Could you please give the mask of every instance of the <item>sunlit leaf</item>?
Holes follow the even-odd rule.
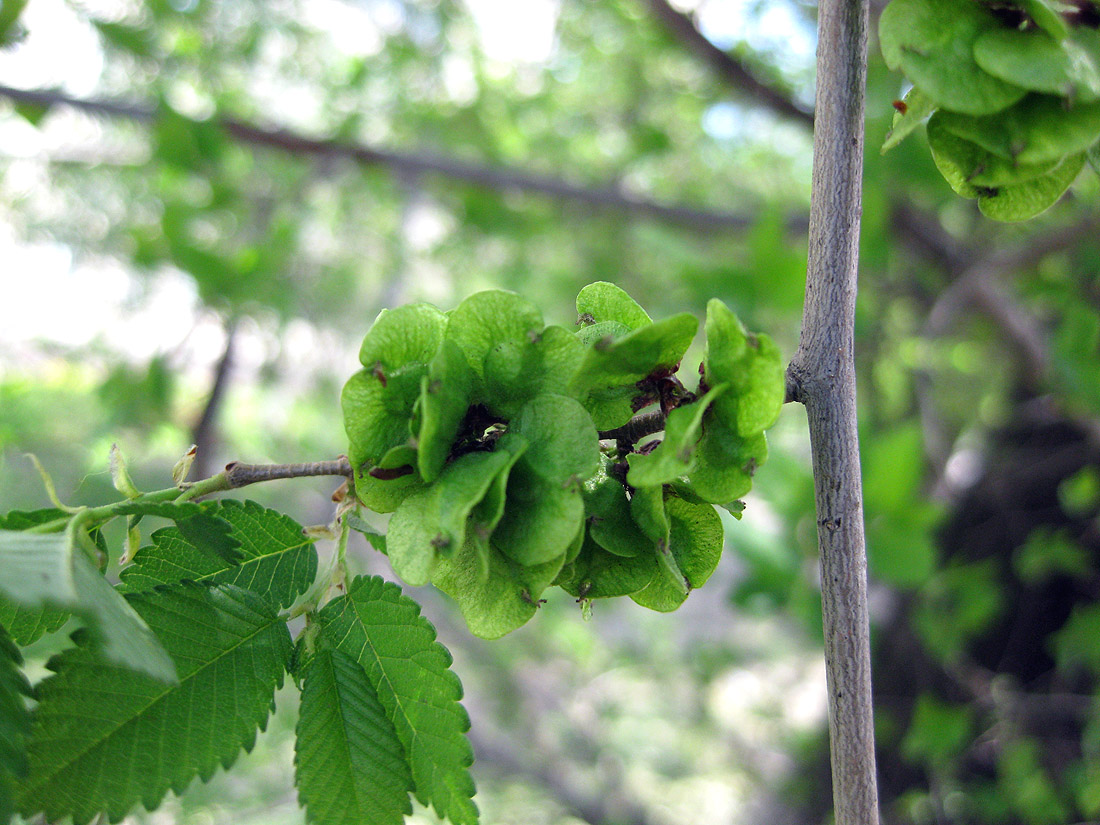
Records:
[[[469,718],[460,703],[463,687],[450,669],[451,655],[437,642],[434,627],[421,616],[418,604],[401,594],[399,587],[375,577],[357,577],[351,584],[346,595],[328,603],[318,616],[326,640],[362,666],[401,742],[412,773],[416,798],[456,825],[477,825],[477,808],[471,800],[475,789],[468,770],[474,756],[464,733],[469,729]]]
[[[31,696],[31,688],[21,670],[22,658],[18,649],[4,630],[0,627],[0,822],[9,822],[14,812],[16,785],[24,780],[27,770],[25,742],[31,726],[31,716],[26,701]]]
[[[410,795],[413,783],[402,744],[365,671],[355,659],[338,649],[321,649],[311,658],[305,671],[297,731],[295,766],[298,791],[310,822],[320,825],[400,825],[412,810]]]
[[[231,528],[238,556],[236,562],[230,563],[198,536],[185,534],[178,526],[159,529],[151,535],[152,545],[141,548],[134,556],[133,563],[122,571],[120,577],[124,585],[133,590],[149,589],[158,585],[185,580],[235,584],[268,599],[279,608],[287,608],[312,582],[317,570],[317,558],[312,539],[306,536],[301,526],[287,516],[249,501],[224,500],[216,503],[208,513]]]
[[[173,660],[180,680],[172,685],[102,661],[82,645],[50,660],[54,674],[38,686],[34,727],[28,745],[30,773],[20,789],[19,809],[26,814],[43,813],[51,820],[70,814],[76,823],[85,823],[101,811],[116,822],[138,803],[153,809],[170,789],[181,794],[195,776],[208,780],[219,765],[229,767],[242,749],[251,749],[257,729],[265,723],[292,649],[287,627],[265,600],[235,586],[181,583],[147,593],[132,594],[127,598],[138,615],[153,629]]]

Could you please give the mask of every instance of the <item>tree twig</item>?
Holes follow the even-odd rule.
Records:
[[[346,457],[342,456],[334,460],[292,464],[264,464],[260,465],[235,462],[227,464],[223,473],[228,486],[224,489],[235,489],[255,483],[292,478],[322,476],[340,476],[351,478],[353,473],[350,463]]]
[[[308,137],[288,130],[267,128],[224,116],[217,121],[227,133],[243,142],[298,154],[349,159],[363,165],[382,166],[407,175],[435,174],[495,191],[523,191],[641,215],[699,230],[746,229],[755,222],[749,214],[718,211],[684,205],[667,204],[630,194],[614,186],[586,186],[513,168],[473,163],[435,154],[403,152],[331,139]],[[57,91],[21,89],[0,85],[0,96],[22,103],[41,106],[64,105],[94,114],[121,117],[147,122],[156,118],[156,110],[150,107],[104,100],[75,98]]]
[[[634,417],[624,425],[610,430],[599,432],[599,439],[604,440],[615,440],[633,444],[645,436],[654,434],[663,430],[665,425],[665,415],[659,411],[651,411]]]
[[[797,105],[786,93],[758,79],[744,62],[740,61],[716,45],[700,32],[691,17],[678,11],[665,0],[649,0],[650,7],[656,17],[687,46],[710,65],[727,83],[759,104],[782,116],[809,126],[813,125],[813,113]]]
[[[857,420],[854,351],[854,329],[864,134],[863,124],[867,58],[868,0],[822,0],[819,7],[819,40],[817,62],[817,91],[807,284],[800,344],[788,369],[788,396],[805,404],[809,423],[818,525],[835,820],[838,825],[872,825],[879,822],[874,747],[865,546]]]
[[[217,417],[228,386],[235,352],[236,319],[230,319],[225,326],[226,340],[223,352],[216,366],[210,392],[201,414],[192,431],[191,441],[195,446],[195,459],[192,470],[198,478],[205,477],[209,472],[209,463],[217,437]]]

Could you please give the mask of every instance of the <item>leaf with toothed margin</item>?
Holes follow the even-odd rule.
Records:
[[[722,553],[723,533],[721,521],[713,506],[705,504],[693,504],[670,495],[665,501],[670,525],[670,549],[677,566],[690,589],[702,587],[716,567]],[[659,572],[648,586],[630,596],[639,605],[661,612],[668,612],[676,609],[688,597],[666,567],[664,573]]]
[[[299,797],[306,810],[309,822],[319,825],[401,825],[411,810],[412,779],[401,742],[365,671],[356,660],[341,651],[324,646],[310,660],[305,669],[297,729],[295,765]]]
[[[38,686],[34,726],[28,743],[29,775],[20,788],[18,804],[23,815],[44,814],[50,821],[69,814],[80,825],[102,812],[115,822],[139,803],[152,810],[170,789],[181,794],[195,776],[209,780],[219,765],[229,768],[242,749],[251,750],[257,729],[264,726],[293,647],[285,624],[265,599],[233,585],[203,585],[185,582],[127,596],[130,606],[152,628],[175,664],[179,682],[168,684],[102,661],[90,652],[78,633],[78,646],[53,658],[48,665],[54,673]]]
[[[286,608],[312,583],[317,571],[317,558],[312,539],[305,535],[301,526],[289,517],[249,501],[241,502],[230,499],[214,503],[209,513],[231,527],[239,558],[236,563],[231,564],[194,537],[186,535],[177,527],[162,528],[151,535],[152,544],[137,550],[132,563],[119,574],[123,585],[131,590],[145,590],[164,584],[185,580],[232,583],[245,588],[269,600],[278,608]]]
[[[434,627],[420,615],[420,607],[393,584],[376,577],[358,577],[351,582],[347,594],[328,603],[317,615],[323,640],[357,662],[363,668],[403,747],[411,770],[416,798],[456,825],[477,825],[478,811],[472,800],[474,786],[468,770],[474,756],[465,735],[470,721],[460,702],[463,688],[450,667],[451,655],[437,642]]]
[[[47,623],[49,615],[37,612],[45,608],[77,615],[85,624],[98,652],[108,660],[143,672],[153,678],[170,681],[175,675],[171,661],[144,623],[97,569],[82,548],[73,546],[69,533],[31,533],[20,531],[0,530],[0,588],[8,602],[24,608],[23,615],[37,624]],[[10,618],[19,616],[8,610]]]
[[[0,585],[0,624],[10,633],[16,644],[26,647],[46,633],[53,632],[63,626],[70,617],[69,611],[46,606],[23,604],[4,595],[4,588]],[[31,527],[68,516],[65,512],[55,508],[48,508],[32,511],[12,511],[0,517],[0,530],[23,531]],[[106,545],[98,529],[94,534],[94,539],[101,551],[106,552]],[[21,589],[24,583],[20,581],[19,585]]]
[[[16,788],[25,780],[27,768],[25,741],[31,726],[31,716],[27,704],[32,691],[21,669],[22,657],[18,649],[4,629],[0,626],[0,822],[9,822],[14,812]]]
[[[229,564],[236,563],[240,558],[237,541],[231,534],[232,526],[211,512],[218,506],[213,502],[198,503],[192,502],[163,502],[149,503],[133,501],[114,506],[118,515],[152,516],[171,520],[188,541],[201,546],[220,557]]]

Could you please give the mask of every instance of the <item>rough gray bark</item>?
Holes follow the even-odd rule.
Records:
[[[788,369],[788,398],[805,404],[809,422],[819,538],[835,820],[838,825],[873,825],[879,822],[874,750],[866,563],[856,405],[854,326],[862,177],[864,97],[866,76],[868,0],[822,0],[819,9],[819,34],[808,274],[800,345]]]

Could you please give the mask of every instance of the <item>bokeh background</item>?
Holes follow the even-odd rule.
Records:
[[[810,173],[816,4],[799,0],[31,0],[1,4],[0,28],[0,510],[43,507],[47,498],[27,453],[38,455],[68,502],[112,501],[107,450],[118,442],[140,487],[157,489],[192,442],[204,473],[232,460],[288,462],[335,457],[345,450],[338,400],[365,331],[380,308],[425,299],[447,309],[479,288],[512,288],[541,303],[549,322],[572,324],[575,292],[595,279],[618,282],[655,316],[702,309],[715,296],[793,353],[803,300]],[[857,349],[871,582],[881,795],[886,823],[1076,823],[1100,818],[1100,222],[1097,177],[1087,170],[1059,205],[1027,225],[995,225],[948,190],[920,134],[880,156],[902,81],[884,68],[872,38]],[[728,520],[726,553],[715,577],[674,615],[656,615],[631,604],[597,604],[589,621],[568,597],[553,598],[530,624],[497,643],[471,639],[452,604],[429,588],[414,592],[455,657],[473,724],[479,802],[486,823],[629,825],[828,822],[830,805],[815,529],[804,414],[789,404],[771,435],[771,451],[741,521]],[[295,690],[289,688],[258,746],[233,768],[127,823],[302,823],[292,787]],[[330,481],[299,480],[249,489],[246,495],[312,524],[331,520]],[[384,558],[362,543],[351,550],[355,570],[391,576]],[[28,651],[33,675],[66,639],[61,632]]]

